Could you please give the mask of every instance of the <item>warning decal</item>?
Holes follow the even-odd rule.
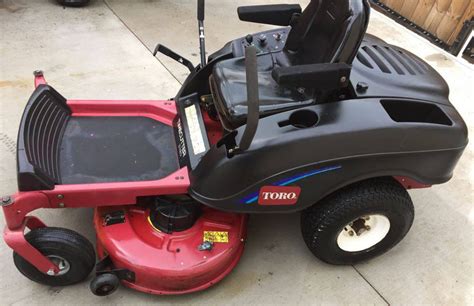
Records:
[[[226,231],[204,231],[203,236],[203,241],[216,242],[223,243],[227,243],[229,242],[228,237],[228,232]]]

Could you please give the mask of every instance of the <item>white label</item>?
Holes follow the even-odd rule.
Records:
[[[187,121],[190,134],[190,138],[192,143],[192,148],[195,155],[205,152],[206,148],[205,147],[204,140],[202,134],[201,129],[197,115],[196,105],[192,105],[185,108],[185,113]]]

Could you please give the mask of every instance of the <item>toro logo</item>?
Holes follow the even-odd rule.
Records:
[[[301,190],[301,188],[297,186],[263,186],[260,190],[258,200],[258,204],[263,205],[293,205],[297,203]]]

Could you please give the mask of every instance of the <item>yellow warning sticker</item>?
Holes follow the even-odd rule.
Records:
[[[223,243],[227,243],[229,242],[228,237],[228,232],[226,231],[204,231],[203,236],[203,241],[216,242]]]

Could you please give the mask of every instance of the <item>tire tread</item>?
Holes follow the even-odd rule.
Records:
[[[392,178],[377,178],[363,181],[347,186],[328,196],[315,205],[302,212],[301,219],[301,227],[304,240],[308,247],[315,256],[326,262],[334,264],[351,264],[359,260],[346,262],[330,257],[324,249],[327,242],[323,237],[327,236],[327,232],[340,220],[354,212],[362,210],[366,207],[367,203],[380,203],[386,209],[393,209],[389,203],[396,203],[400,205],[399,210],[406,212],[410,221],[406,228],[390,248],[376,253],[376,256],[386,251],[398,243],[405,236],[412,224],[414,215],[414,209],[413,204],[405,188]]]

